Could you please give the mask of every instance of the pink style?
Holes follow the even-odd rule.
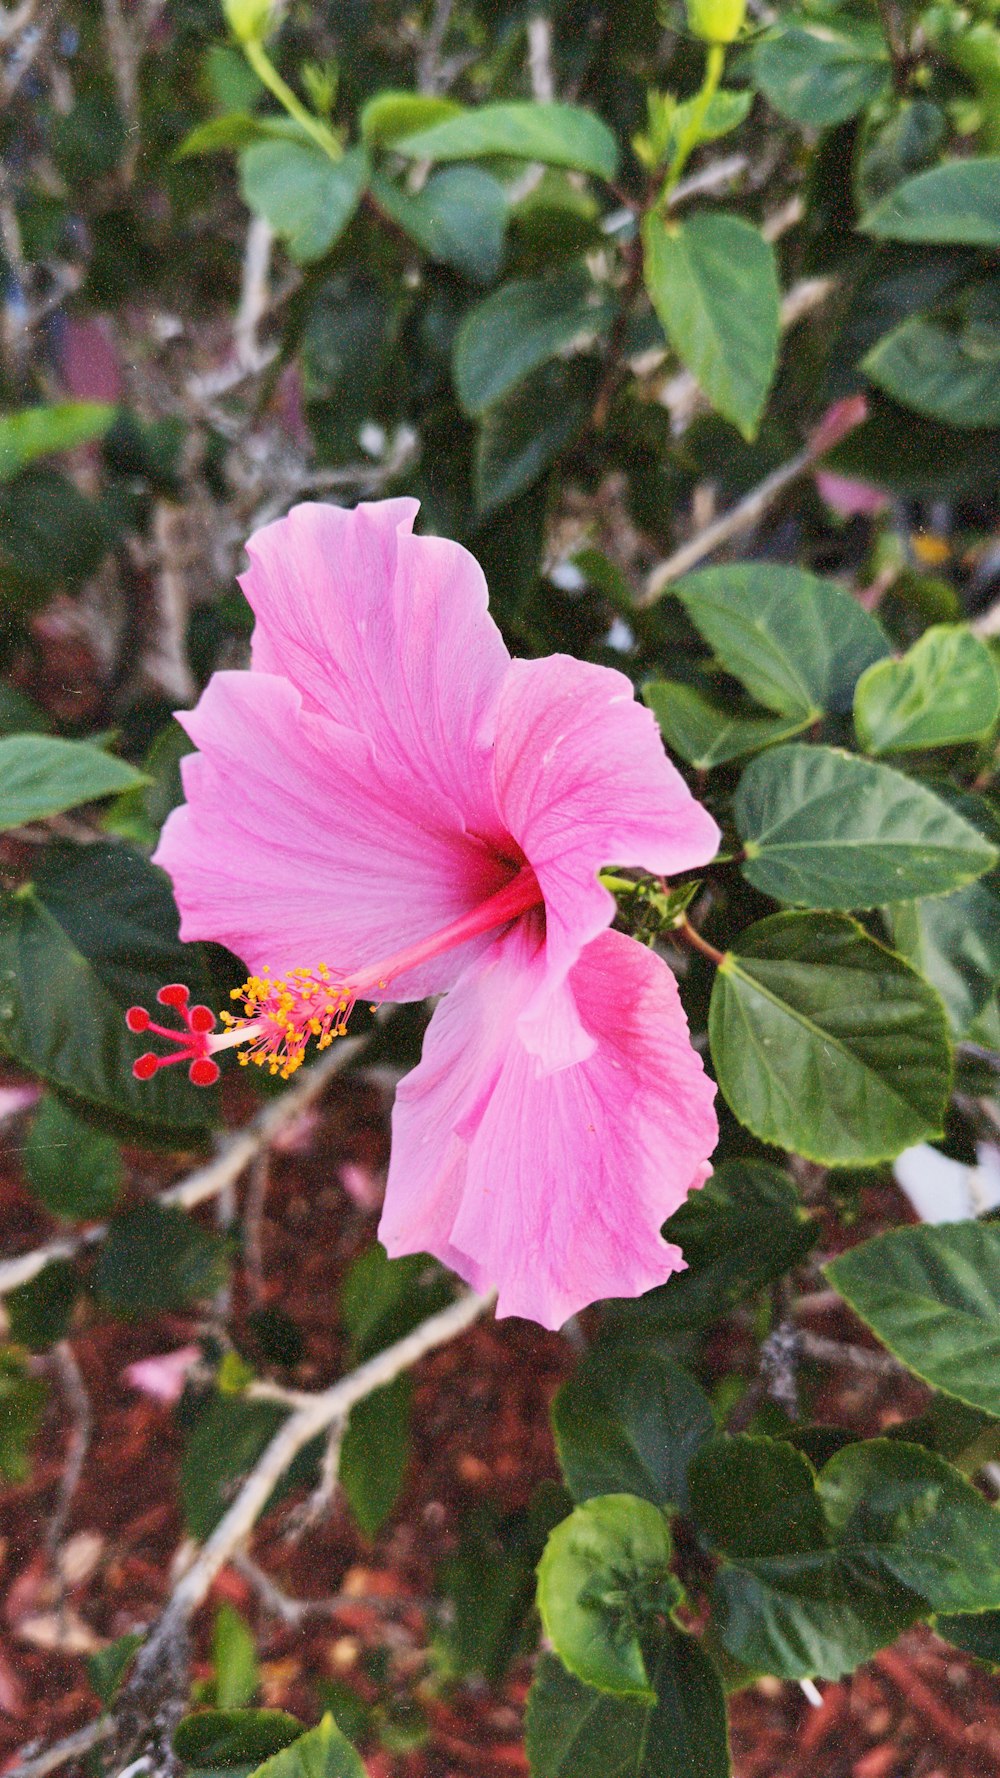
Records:
[[[556,1327],[593,1300],[642,1293],[684,1265],[681,1252],[661,1238],[661,1223],[706,1176],[717,1135],[713,1087],[692,1047],[672,972],[650,949],[609,929],[616,905],[597,877],[611,863],[667,874],[705,864],[718,848],[718,829],[665,756],[654,722],[622,674],[564,656],[512,661],[489,612],[481,568],[457,543],[411,533],[418,503],[397,498],[348,511],[307,503],[254,536],[242,585],[256,615],[251,671],[216,673],[196,708],[179,716],[199,751],[182,762],[187,803],[169,817],[155,859],[172,875],[185,939],[223,942],[255,971],[243,995],[246,1016],[213,1036],[208,1009],[187,1008],[183,989],[165,991],[185,1022],[177,1057],[140,1059],[147,1074],[167,1060],[190,1061],[194,1078],[214,1078],[213,1053],[239,1043],[283,1073],[297,1065],[311,1036],[324,1044],[340,1033],[356,997],[405,1001],[443,994],[427,1031],[422,1059],[396,1093],[389,1178],[379,1234],[390,1256],[428,1250],[479,1290],[498,1289],[498,1310]]]

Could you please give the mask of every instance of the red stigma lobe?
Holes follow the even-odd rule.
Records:
[[[131,1071],[137,1080],[147,1081],[161,1068],[180,1063],[188,1064],[189,1079],[198,1087],[212,1086],[219,1079],[220,1069],[210,1055],[209,1036],[216,1024],[215,1016],[209,1007],[202,1005],[189,1006],[189,991],[184,984],[174,983],[163,986],[157,993],[157,1002],[176,1010],[182,1021],[181,1027],[170,1027],[154,1022],[146,1009],[138,1005],[130,1007],[126,1014],[126,1026],[132,1033],[151,1032],[175,1047],[173,1053],[159,1054],[149,1051],[138,1057]]]

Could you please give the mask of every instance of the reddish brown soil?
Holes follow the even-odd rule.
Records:
[[[359,1598],[293,1628],[275,1617],[235,1569],[223,1571],[213,1597],[235,1602],[255,1629],[262,1666],[262,1700],[316,1720],[324,1685],[334,1680],[367,1698],[416,1695],[429,1723],[429,1737],[416,1752],[366,1754],[369,1778],[502,1778],[528,1770],[520,1742],[529,1668],[522,1662],[496,1695],[480,1685],[441,1686],[426,1660],[427,1628],[422,1603],[469,1507],[489,1501],[505,1512],[526,1502],[539,1481],[557,1474],[548,1421],[550,1396],[576,1360],[565,1339],[512,1321],[482,1324],[423,1362],[418,1372],[414,1453],[405,1496],[374,1546],[359,1536],[342,1505],[297,1543],[289,1540],[284,1510],[270,1516],[256,1538],[254,1557],[288,1593],[304,1599],[346,1593]],[[30,1742],[48,1742],[90,1720],[98,1711],[77,1645],[99,1643],[152,1620],[167,1595],[184,1536],[176,1496],[181,1440],[172,1410],[139,1394],[122,1379],[127,1363],[189,1343],[200,1331],[195,1316],[172,1315],[133,1325],[92,1317],[74,1332],[74,1348],[90,1395],[95,1431],[67,1524],[69,1584],[61,1620],[56,1607],[46,1540],[70,1429],[65,1404],[53,1390],[28,1482],[7,1489],[0,1516],[0,1559],[4,1598],[0,1628],[0,1766]],[[925,1631],[917,1631],[841,1685],[824,1685],[822,1707],[812,1707],[799,1688],[766,1681],[732,1702],[736,1778],[989,1778],[1000,1771],[1000,1682]],[[308,1151],[273,1158],[263,1226],[263,1293],[241,1275],[235,1284],[235,1326],[261,1301],[282,1306],[305,1334],[305,1357],[283,1379],[300,1387],[318,1387],[336,1376],[344,1352],[332,1310],[345,1266],[371,1237],[374,1217],[355,1208],[337,1180],[344,1160],[375,1170],[384,1162],[386,1133],[379,1096],[368,1086],[342,1085],[330,1092]],[[891,1378],[831,1373],[816,1404],[818,1416],[873,1432],[921,1406],[922,1393]],[[17,1164],[17,1127],[12,1125],[0,1183],[0,1228],[7,1253],[28,1247],[50,1230],[23,1191]],[[861,1340],[842,1309],[820,1308],[814,1331]],[[205,1677],[210,1610],[202,1613],[196,1677]],[[719,1341],[719,1368],[740,1354],[738,1338]],[[142,1176],[149,1189],[164,1168],[144,1157]],[[888,1207],[873,1201],[866,1206],[866,1234]],[[376,1687],[371,1656],[380,1649],[383,1670]]]

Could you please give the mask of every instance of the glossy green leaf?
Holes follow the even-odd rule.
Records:
[[[693,686],[663,680],[647,683],[643,688],[643,700],[653,711],[667,745],[698,770],[709,770],[728,761],[758,752],[800,733],[809,723],[809,717],[778,718],[744,714],[730,706],[713,702]]]
[[[997,851],[965,818],[925,786],[895,770],[837,749],[794,743],[776,748],[755,759],[744,772],[733,803],[734,820],[744,844],[743,874],[761,892],[790,905],[847,910],[948,893],[970,883],[997,864]]]
[[[116,410],[111,404],[85,401],[72,401],[41,406],[33,406],[0,415],[0,480],[6,480],[40,457],[72,448],[102,436],[112,423]]]
[[[573,342],[581,333],[594,334],[606,330],[612,310],[608,299],[601,296],[587,270],[574,265],[554,277],[518,280],[505,284],[468,312],[456,336],[453,357],[454,382],[461,405],[469,415],[478,415],[513,390],[524,378]]]
[[[862,368],[870,380],[894,399],[928,417],[957,427],[980,428],[1000,425],[1000,303],[996,285],[983,287],[954,306],[954,312],[939,318],[912,316],[879,340],[862,361]]]
[[[726,213],[705,210],[682,222],[669,222],[652,212],[643,223],[645,280],[651,300],[670,341],[714,408],[738,426],[747,439],[755,434],[775,372],[780,328],[780,295],[774,249],[751,223]]]
[[[144,782],[143,774],[124,761],[117,759],[86,742],[66,740],[41,734],[19,734],[0,739],[0,831],[39,821],[79,805],[125,791]]]
[[[618,148],[614,135],[595,114],[570,104],[513,102],[485,105],[394,141],[395,151],[418,158],[439,161],[501,156],[569,167],[612,180],[617,172]]]
[[[669,1570],[671,1547],[669,1530],[663,1514],[647,1501],[626,1493],[594,1497],[578,1507],[551,1532],[538,1568],[538,1604],[545,1632],[564,1664],[581,1680],[608,1692],[654,1699],[639,1632],[640,1622],[651,1613],[670,1610],[681,1594]]]
[[[992,248],[1000,247],[1000,157],[953,159],[901,183],[862,222],[865,232],[883,239]]]
[[[125,1181],[119,1144],[111,1137],[87,1125],[54,1096],[45,1095],[35,1114],[24,1153],[25,1170],[32,1194],[51,1214],[74,1220],[102,1220],[113,1211]]]
[[[244,1618],[228,1602],[223,1602],[216,1612],[212,1642],[212,1661],[214,1672],[214,1702],[219,1709],[237,1709],[250,1704],[257,1690],[259,1674],[254,1636]]]
[[[57,1259],[48,1263],[33,1277],[9,1293],[5,1300],[11,1340],[33,1352],[44,1352],[68,1334],[74,1309],[81,1292],[81,1281],[76,1267],[69,1261]]]
[[[513,1660],[523,1651],[527,1633],[534,1637],[535,1571],[550,1531],[570,1509],[569,1495],[554,1483],[542,1482],[526,1508],[502,1515],[488,1502],[463,1518],[458,1549],[438,1569],[437,1588],[445,1603],[446,1613],[434,1639],[444,1675],[465,1678],[480,1675],[497,1689]]]
[[[412,1388],[409,1376],[403,1376],[364,1398],[351,1410],[341,1449],[339,1478],[354,1518],[366,1536],[373,1539],[394,1509],[403,1487],[410,1451],[409,1429]]]
[[[933,1627],[940,1636],[974,1658],[995,1667],[1000,1666],[1000,1611],[971,1614],[942,1614],[935,1617]]]
[[[448,1273],[426,1254],[411,1254],[390,1260],[379,1242],[375,1241],[351,1264],[340,1287],[339,1315],[351,1338],[352,1361],[360,1362],[398,1340],[453,1299],[453,1287]]]
[[[399,90],[382,92],[366,102],[360,112],[359,124],[363,141],[370,146],[391,147],[401,138],[460,114],[462,109],[459,104],[442,96],[434,96]]]
[[[897,1229],[848,1250],[825,1267],[829,1280],[871,1330],[916,1374],[936,1388],[983,1412],[1000,1417],[1000,1223],[974,1221]]]
[[[646,1324],[658,1331],[670,1332],[705,1326],[801,1262],[817,1238],[818,1224],[803,1211],[796,1187],[790,1176],[763,1162],[741,1159],[718,1162],[705,1186],[690,1195],[663,1227],[666,1239],[680,1246],[688,1267],[642,1297],[612,1304],[611,1326],[620,1315],[624,1337],[635,1337],[632,1331]]]
[[[174,1733],[173,1743],[175,1752],[184,1763],[202,1770],[235,1766],[255,1767],[301,1737],[303,1725],[298,1719],[281,1710],[210,1709],[196,1712],[183,1718]]]
[[[209,1298],[224,1284],[227,1274],[224,1240],[200,1227],[181,1209],[148,1203],[127,1211],[113,1221],[97,1262],[94,1282],[99,1301],[112,1312],[133,1319],[183,1307],[193,1300]]]
[[[725,1701],[718,1673],[696,1639],[669,1627],[658,1644],[650,1649],[649,1667],[656,1696],[655,1704],[612,1696],[580,1682],[552,1655],[542,1654],[528,1701],[526,1746],[532,1778],[727,1778],[730,1771]]]
[[[857,679],[871,664],[889,654],[889,643],[877,620],[839,587],[795,568],[774,564],[756,563],[702,570],[681,579],[674,590],[692,621],[723,666],[766,708],[796,721],[811,722],[825,713],[849,711]]]
[[[531,487],[582,431],[591,413],[598,388],[598,367],[593,359],[577,358],[567,363],[551,362],[484,414],[477,441],[474,462],[474,478],[479,512],[484,515],[491,513]]]
[[[253,1778],[365,1778],[365,1768],[356,1750],[338,1728],[331,1713],[327,1712],[317,1727],[307,1732],[282,1751],[277,1753],[260,1766]]]
[[[0,568],[5,602],[27,607],[42,603],[57,590],[75,591],[99,566],[110,544],[107,510],[79,492],[70,479],[47,467],[35,466],[0,485]]]
[[[706,1538],[723,1561],[713,1583],[715,1624],[725,1648],[747,1666],[786,1678],[839,1677],[896,1637],[910,1623],[936,1610],[985,1609],[1000,1599],[1000,1515],[939,1456],[903,1441],[877,1440],[845,1446],[827,1462],[817,1479],[806,1458],[786,1444],[742,1436],[708,1444],[691,1466],[692,1509]]]
[[[901,659],[877,662],[862,675],[855,690],[854,719],[859,741],[867,752],[880,753],[940,747],[981,739],[991,732],[1000,714],[1000,679],[989,648],[964,625],[937,625],[930,627]]]
[[[717,1080],[735,1116],[761,1140],[829,1165],[857,1165],[894,1157],[906,1147],[941,1133],[951,1081],[951,1056],[944,1008],[936,992],[905,962],[844,915],[786,913],[770,917],[744,932],[717,972],[710,1005],[709,1036]]]
[[[502,184],[478,167],[453,167],[432,174],[420,191],[413,194],[379,174],[372,179],[372,193],[380,208],[433,258],[479,283],[491,282],[501,265],[508,204]]]
[[[266,220],[287,243],[290,255],[305,265],[321,258],[331,249],[350,221],[360,199],[368,174],[368,159],[363,149],[349,150],[336,162],[311,142],[268,140],[251,145],[240,156],[241,189],[247,205]]]
[[[609,1352],[592,1351],[557,1393],[551,1412],[559,1459],[567,1485],[578,1502],[602,1494],[636,1494],[658,1506],[687,1507],[687,1468],[696,1450],[714,1431],[715,1422],[708,1399],[693,1378],[681,1367],[655,1351],[617,1348]]]
[[[852,30],[839,30],[836,23],[802,21],[783,23],[756,46],[751,58],[752,79],[778,113],[790,120],[816,128],[827,128],[848,120],[880,96],[889,83],[888,55],[881,34],[874,28],[857,26]]]
[[[144,1640],[143,1634],[139,1632],[127,1632],[104,1648],[100,1648],[86,1658],[87,1679],[91,1687],[106,1708],[110,1708],[113,1703],[134,1656]]]
[[[987,877],[949,896],[898,904],[889,910],[894,948],[936,988],[945,1005],[954,1037],[965,1037],[1000,983],[1000,880],[994,872]]]
[[[178,917],[166,875],[124,844],[97,844],[85,847],[52,847],[36,871],[35,880],[0,901],[0,1045],[22,1065],[54,1086],[73,1103],[108,1114],[147,1139],[198,1140],[216,1114],[216,1092],[191,1086],[181,1068],[164,1069],[145,1084],[132,1079],[131,1064],[144,1045],[126,1030],[125,1013],[130,1004],[154,1005],[156,992],[165,982],[186,981],[196,1001],[209,995],[199,950],[178,941]]]

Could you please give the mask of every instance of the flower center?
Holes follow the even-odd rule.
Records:
[[[272,979],[267,968],[231,994],[243,1007],[242,1016],[221,1013],[222,1031],[216,1031],[216,1018],[209,1006],[189,1006],[189,990],[182,984],[169,984],[158,991],[157,1000],[176,1009],[184,1023],[175,1030],[153,1022],[145,1008],[133,1006],[126,1015],[127,1028],[136,1033],[148,1030],[175,1046],[173,1052],[161,1056],[150,1050],[133,1063],[133,1076],[145,1081],[163,1067],[183,1062],[189,1064],[189,1077],[195,1085],[210,1086],[219,1078],[220,1068],[212,1057],[221,1050],[239,1046],[239,1063],[266,1065],[271,1073],[286,1079],[300,1066],[312,1039],[320,1051],[344,1034],[357,997],[386,990],[393,980],[479,935],[506,925],[544,902],[534,871],[526,863],[503,888],[438,932],[365,969],[341,977],[324,963],[314,968],[296,968],[285,979]]]

